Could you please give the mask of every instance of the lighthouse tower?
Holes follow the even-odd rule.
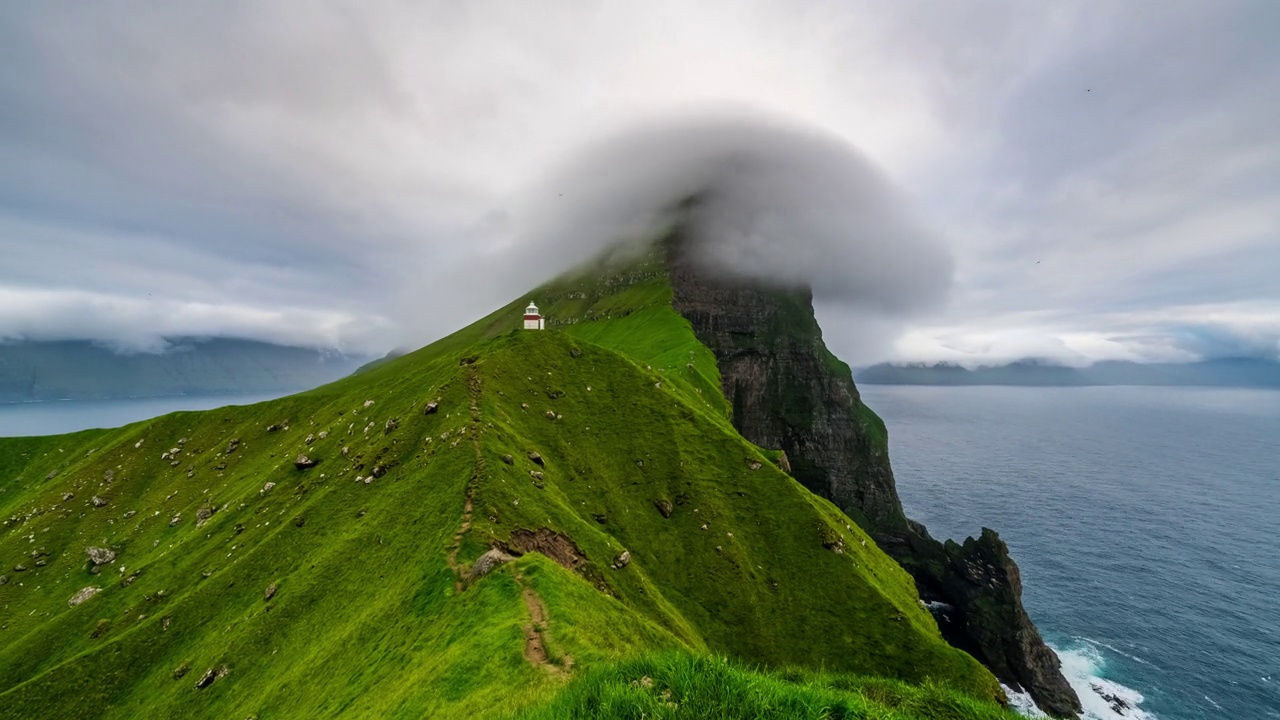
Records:
[[[531,302],[525,310],[523,321],[523,328],[526,330],[544,330],[544,318],[540,315],[539,310],[533,302]]]

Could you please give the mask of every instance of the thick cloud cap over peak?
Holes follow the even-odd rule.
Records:
[[[887,180],[854,148],[839,139],[781,123],[731,116],[685,118],[646,125],[592,144],[520,202],[517,221],[531,237],[527,245],[551,258],[581,256],[620,241],[653,239],[677,224],[692,236],[703,260],[726,272],[785,286],[811,285],[820,299],[885,314],[905,314],[939,305],[951,285],[953,263],[944,245],[915,222]]]

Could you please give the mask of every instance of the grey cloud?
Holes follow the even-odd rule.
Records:
[[[694,238],[703,259],[726,272],[784,285],[812,285],[820,300],[879,312],[908,313],[940,304],[950,286],[951,260],[945,247],[921,227],[889,183],[856,149],[835,137],[753,115],[723,112],[651,122],[596,145],[538,184],[538,190],[519,203],[528,217],[516,216],[514,222],[529,225],[516,231],[523,245],[552,256],[579,260],[620,239],[652,239],[676,223]]]
[[[1276,5],[1268,2],[973,2],[954,7],[926,1],[822,3],[729,0],[578,3],[234,2],[77,4],[51,1],[0,6],[0,294],[0,336],[111,336],[138,347],[163,343],[161,333],[230,332],[315,345],[341,344],[375,350],[439,337],[570,264],[623,229],[650,231],[679,193],[715,190],[698,219],[710,239],[749,270],[817,282],[825,334],[837,351],[857,362],[932,352],[997,353],[1024,347],[1064,357],[1187,355],[1177,329],[1191,325],[1249,334],[1280,322],[1280,216],[1280,95]],[[701,109],[726,107],[767,127],[722,122],[662,129],[643,118],[700,117]],[[889,185],[880,169],[908,200],[865,202]]]

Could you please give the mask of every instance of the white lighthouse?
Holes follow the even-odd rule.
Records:
[[[539,310],[533,302],[531,302],[525,310],[523,321],[523,328],[526,330],[543,330],[545,320],[540,314]]]

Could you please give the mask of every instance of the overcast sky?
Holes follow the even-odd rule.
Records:
[[[0,338],[88,338],[135,350],[161,348],[165,336],[228,335],[363,352],[420,344],[460,326],[576,261],[576,245],[547,237],[592,229],[595,178],[610,173],[612,191],[704,171],[715,158],[699,154],[719,127],[737,142],[709,143],[732,155],[753,146],[752,163],[775,163],[735,197],[756,200],[750,233],[798,235],[785,255],[831,258],[819,288],[819,316],[832,349],[858,365],[884,359],[989,362],[1034,355],[1078,363],[1099,359],[1181,360],[1224,355],[1277,356],[1280,337],[1280,2],[999,2],[656,0],[641,2],[104,2],[0,4]],[[869,199],[892,197],[893,219],[859,220],[880,205]],[[673,138],[653,147],[654,126]],[[628,157],[646,177],[630,181]],[[906,287],[921,302],[898,302]]]

